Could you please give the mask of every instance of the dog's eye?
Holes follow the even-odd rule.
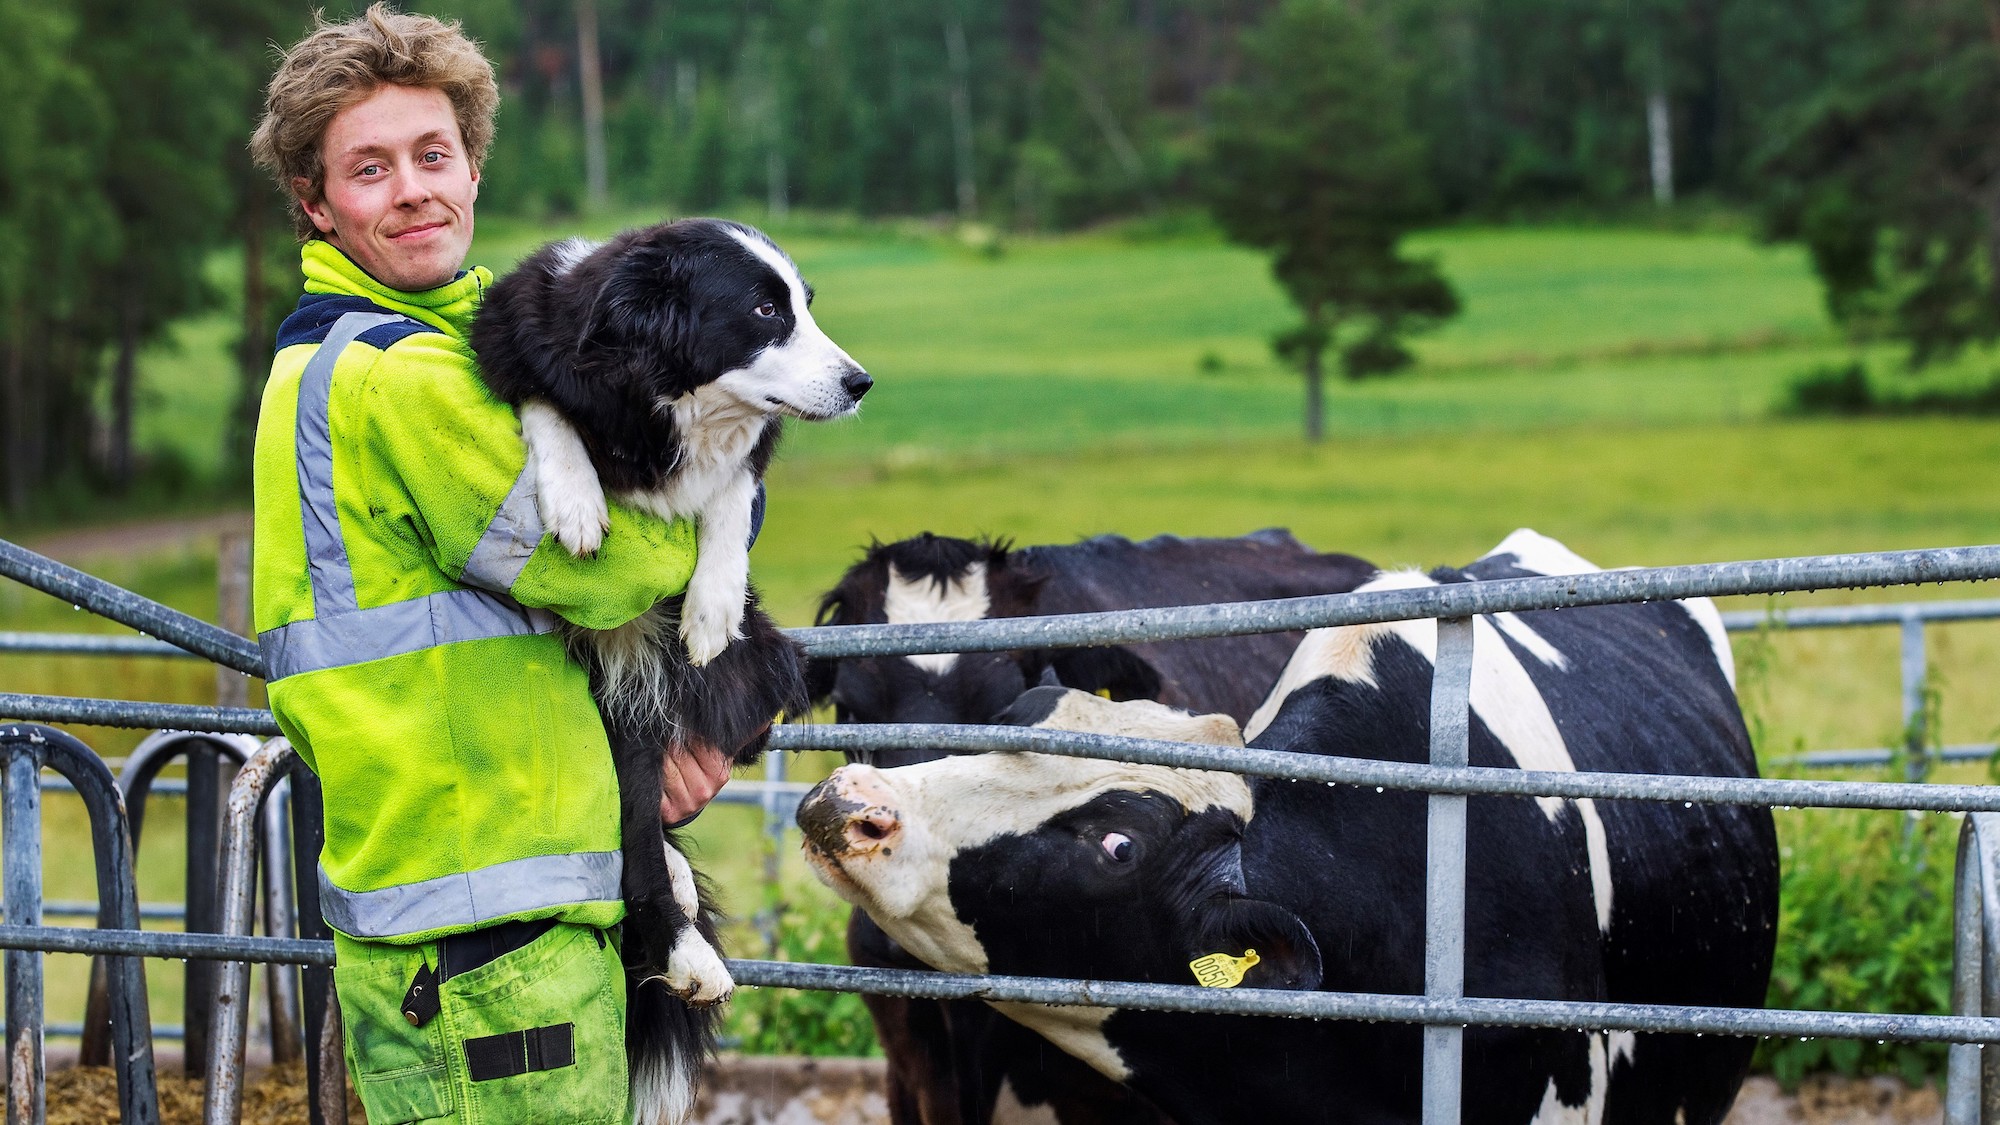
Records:
[[[765,318],[774,318],[777,314],[777,307],[774,302],[767,301],[756,307],[754,311],[757,316]]]

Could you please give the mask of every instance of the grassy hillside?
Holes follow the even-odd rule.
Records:
[[[1328,442],[1309,448],[1298,439],[1299,384],[1272,361],[1265,340],[1289,315],[1257,257],[1203,238],[1135,239],[1116,233],[1010,241],[995,258],[930,232],[799,222],[777,232],[818,288],[819,319],[879,380],[857,420],[794,429],[770,482],[770,520],[753,556],[754,573],[781,619],[805,624],[818,597],[868,542],[922,531],[1058,543],[1097,533],[1223,535],[1287,525],[1307,542],[1399,566],[1468,561],[1520,525],[1553,534],[1604,565],[1640,565],[1999,541],[2000,427],[1964,420],[1796,421],[1772,417],[1771,404],[1802,369],[1849,356],[1820,311],[1818,292],[1799,254],[1722,235],[1613,230],[1449,230],[1424,235],[1418,249],[1438,255],[1466,299],[1466,315],[1418,344],[1423,366],[1402,377],[1331,389]],[[1899,725],[1894,631],[1868,630],[1742,640],[1746,699],[1770,753],[1891,742]],[[178,351],[147,356],[145,436],[209,467],[229,389],[226,315],[182,325]],[[194,662],[0,658],[4,689],[197,701],[213,697],[213,672]],[[2000,733],[2000,701],[1983,688],[2000,669],[2000,627],[1970,622],[1931,630],[1946,741],[1988,740]],[[213,615],[213,544],[196,540],[174,553],[78,558],[92,569],[203,616]],[[759,907],[754,811],[719,808],[699,822],[700,849],[741,912]],[[0,584],[0,629],[101,628],[53,600]],[[158,818],[142,864],[146,899],[178,896],[179,864],[167,818]],[[504,265],[555,233],[487,223],[475,259]],[[1784,602],[1995,595],[1990,589],[1932,588],[1793,596]],[[784,895],[823,919],[826,899],[788,856]],[[53,797],[51,854],[79,853],[78,819]],[[68,1013],[81,977],[56,958],[51,1012]],[[82,731],[95,747],[117,754],[137,741],[131,732]],[[63,873],[64,895],[87,894],[89,872]],[[825,760],[800,764],[795,776],[822,773]]]

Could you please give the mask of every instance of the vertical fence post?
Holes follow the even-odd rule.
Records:
[[[40,742],[22,740],[5,742],[4,824],[0,824],[4,857],[4,907],[9,925],[41,925],[42,917],[41,872],[42,868],[40,772],[42,759]],[[8,1078],[6,1125],[41,1125],[45,1118],[45,1060],[43,1034],[43,953],[8,949],[4,959]]]
[[[340,1013],[334,995],[331,968],[307,965],[300,970],[304,1014],[303,1037],[307,1064],[310,1125],[346,1125],[346,1079],[341,1041]],[[322,789],[318,777],[306,769],[292,771],[292,804],[294,879],[298,905],[297,928],[301,938],[329,940],[333,937],[320,909],[318,863],[324,840]]]
[[[1922,782],[1928,773],[1927,754],[1932,732],[1927,730],[1928,712],[1925,705],[1927,658],[1924,620],[1911,611],[1903,616],[1900,625],[1900,661],[1902,692],[1902,711],[1907,781]]]
[[[1425,998],[1431,1001],[1461,999],[1464,986],[1466,797],[1433,793],[1428,796],[1425,970]],[[1468,765],[1469,709],[1475,618],[1438,619],[1430,718],[1430,764],[1460,769]],[[1463,1027],[1430,1025],[1423,1029],[1423,1125],[1455,1125],[1460,1120],[1462,1097]]]
[[[1952,1012],[1959,1015],[1981,1015],[1983,995],[1984,931],[1980,871],[1983,861],[1978,819],[1970,815],[1963,821],[1958,845],[1953,904],[1954,962],[1952,984]],[[1948,1047],[1944,1125],[1981,1125],[1980,1102],[1982,1048],[1976,1044],[1953,1044]]]

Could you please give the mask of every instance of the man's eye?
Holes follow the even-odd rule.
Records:
[[[444,154],[440,152],[432,152],[424,153],[421,158],[424,163],[435,163],[444,159]]]
[[[1104,834],[1100,842],[1101,849],[1114,861],[1121,863],[1130,861],[1133,857],[1134,845],[1130,838],[1122,833],[1112,832]]]
[[[371,164],[363,167],[360,171],[361,176],[372,176],[380,174],[384,170],[382,165],[376,164]]]
[[[754,312],[757,316],[765,318],[771,318],[777,316],[777,307],[774,302],[766,301],[755,308]]]

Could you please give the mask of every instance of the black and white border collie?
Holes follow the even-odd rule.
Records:
[[[622,628],[599,632],[563,625],[570,651],[589,670],[616,761],[622,803],[628,1020],[634,1123],[676,1125],[691,1113],[699,1064],[713,1041],[713,1009],[734,987],[715,947],[714,912],[672,833],[660,828],[662,754],[695,739],[723,749],[744,765],[762,752],[774,716],[803,714],[808,706],[800,652],[761,611],[747,578],[756,488],[775,450],[785,416],[818,421],[852,413],[873,381],[817,326],[809,310],[813,294],[788,256],[757,229],[718,220],[690,219],[623,233],[600,245],[574,239],[545,246],[489,290],[471,338],[488,385],[519,411],[544,526],[574,555],[593,553],[608,527],[606,496],[665,519],[692,518],[697,526],[698,559],[687,591]]]

